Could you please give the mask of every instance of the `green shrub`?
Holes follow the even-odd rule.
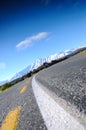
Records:
[[[1,90],[3,91],[11,86],[7,83],[6,83],[2,85]]]

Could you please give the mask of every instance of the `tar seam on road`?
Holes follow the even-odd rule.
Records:
[[[2,124],[1,128],[0,129],[1,130],[16,130],[17,129],[18,121],[20,113],[21,107],[19,105],[18,107],[9,112]]]
[[[44,120],[48,129],[49,130],[86,130],[83,125],[82,125],[76,120],[68,113],[61,107],[46,93],[37,83],[35,79],[35,77],[33,77],[32,81],[32,85],[33,91],[35,96],[40,110]]]

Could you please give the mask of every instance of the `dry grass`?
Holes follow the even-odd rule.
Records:
[[[86,50],[83,51],[78,54],[86,54]]]

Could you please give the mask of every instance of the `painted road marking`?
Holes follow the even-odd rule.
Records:
[[[35,79],[35,76],[32,81],[32,85],[33,91],[35,95],[35,97],[36,99],[40,110],[43,118],[45,122],[48,129],[49,130],[86,130],[86,128],[84,128],[84,126],[78,122],[75,118],[68,113],[60,106],[59,106],[57,102],[55,102],[55,100],[44,91],[41,87],[42,86],[39,86]]]
[[[9,112],[2,124],[1,128],[0,129],[1,130],[16,130],[17,129],[18,121],[20,113],[21,107],[19,105],[18,107]]]
[[[25,92],[27,90],[27,86],[26,85],[24,86],[23,87],[20,91],[21,94]]]

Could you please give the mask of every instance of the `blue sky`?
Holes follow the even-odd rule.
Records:
[[[35,60],[40,58],[44,58],[52,54],[61,52],[65,50],[75,48],[84,45],[86,45],[86,4],[85,0],[33,0],[12,0],[14,1],[8,0],[3,0],[0,4],[0,56],[0,81],[5,80],[10,78],[17,72],[23,69],[34,62]]]

